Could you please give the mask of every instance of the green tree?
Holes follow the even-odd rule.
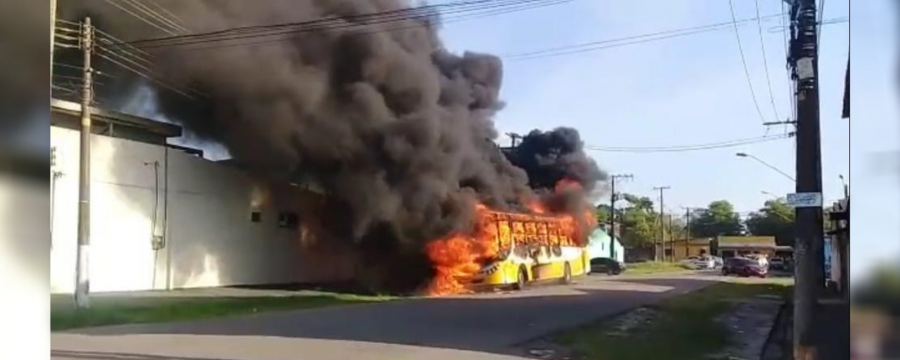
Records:
[[[624,194],[623,198],[629,204],[623,207],[620,219],[621,225],[622,240],[630,247],[643,247],[652,245],[657,238],[659,232],[658,215],[654,210],[653,201],[646,197],[640,197],[630,194]]]
[[[620,199],[624,200],[617,203],[616,208],[616,222],[620,232],[620,239],[625,247],[642,247],[651,245],[658,237],[659,232],[658,215],[654,210],[654,202],[647,197],[642,197],[631,194],[622,194]],[[609,219],[610,209],[608,204],[601,204],[596,207],[596,215],[599,224],[609,224]]]
[[[693,237],[713,237],[721,235],[740,235],[742,228],[742,224],[739,215],[735,212],[732,204],[725,200],[719,200],[709,204],[708,208],[699,210],[691,224],[691,233]]]
[[[775,236],[777,245],[784,245],[793,246],[794,236],[794,210],[782,199],[766,201],[764,207],[750,215],[746,222],[747,227],[751,234],[762,236]]]

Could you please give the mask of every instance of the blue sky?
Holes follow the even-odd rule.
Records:
[[[597,146],[660,146],[707,143],[766,135],[766,130],[753,104],[733,31],[727,30],[578,54],[524,61],[505,61],[503,97],[509,106],[495,119],[501,132],[570,126],[579,129],[586,144]],[[564,5],[445,25],[442,37],[452,51],[473,50],[505,55],[579,43],[731,21],[728,0],[575,0]],[[666,208],[683,213],[681,206],[704,206],[717,199],[731,200],[739,212],[757,209],[769,197],[760,191],[782,194],[791,192],[794,183],[748,158],[737,158],[735,152],[748,152],[791,174],[795,171],[793,139],[737,147],[694,152],[641,154],[590,152],[603,169],[615,173],[632,173],[635,180],[622,185],[623,190],[657,198],[652,188],[663,184],[673,187],[666,194]],[[848,23],[826,25],[822,42],[822,115],[825,198],[834,200],[842,194],[838,174],[849,175],[848,122],[840,118],[841,98],[848,51]],[[781,32],[769,33],[769,28],[782,25],[780,18],[763,22],[763,34],[779,121],[791,114],[787,76],[784,69],[784,39]],[[751,77],[765,121],[776,121],[769,98],[758,29],[754,22],[739,27]],[[847,1],[830,0],[826,5],[825,18],[848,17]],[[737,19],[755,17],[754,0],[734,0]],[[781,13],[781,3],[776,0],[759,0],[762,15]],[[784,127],[772,127],[770,135],[784,133]]]
[[[567,126],[579,129],[586,144],[594,146],[661,146],[706,143],[766,135],[751,98],[733,29],[597,51],[528,61],[505,61],[503,97],[509,104],[495,119],[501,133]],[[875,161],[900,150],[898,120],[897,95],[895,5],[886,0],[855,2],[854,19],[867,19],[853,24],[853,53],[886,53],[883,57],[858,57],[853,64],[854,127],[851,135],[849,120],[839,118],[850,42],[850,23],[824,25],[820,46],[821,116],[824,194],[827,204],[843,195],[839,174],[856,180],[851,189],[862,191],[857,197],[851,274],[860,274],[876,259],[900,252],[898,171],[885,170],[887,165]],[[562,5],[470,21],[447,24],[441,33],[448,48],[458,53],[467,50],[506,55],[593,41],[731,21],[728,0],[576,0]],[[790,139],[737,147],[693,152],[639,154],[590,152],[600,165],[609,172],[634,174],[634,181],[623,184],[622,190],[657,198],[653,186],[670,185],[666,195],[666,210],[683,213],[682,206],[703,206],[717,199],[729,199],[741,213],[759,208],[768,197],[761,190],[782,195],[793,191],[793,182],[749,158],[737,158],[735,152],[748,152],[793,175],[794,171],[794,140]],[[763,37],[779,121],[792,114],[785,71],[783,33],[768,30],[781,24],[779,19],[764,22]],[[765,121],[776,121],[770,101],[757,26],[752,22],[739,27],[749,71]],[[849,17],[848,0],[826,1],[824,19]],[[737,19],[756,17],[753,0],[733,0]],[[762,15],[782,12],[780,0],[758,0]],[[772,127],[770,135],[784,133],[784,128]],[[854,145],[852,170],[850,148],[851,138]]]

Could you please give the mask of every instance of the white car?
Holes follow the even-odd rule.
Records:
[[[691,256],[682,260],[681,259],[681,263],[686,265],[691,268],[700,270],[705,269],[715,269],[716,265],[715,259],[711,257],[705,257]]]

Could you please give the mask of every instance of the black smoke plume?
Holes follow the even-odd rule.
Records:
[[[171,83],[190,87],[200,94],[191,99],[135,77],[98,91],[115,103],[124,89],[142,84],[155,87],[162,112],[202,137],[224,144],[236,160],[262,174],[291,177],[301,174],[324,187],[333,203],[323,210],[329,231],[358,245],[370,264],[396,274],[392,264],[421,263],[423,244],[454,231],[465,231],[472,223],[476,202],[501,210],[521,210],[523,200],[536,197],[530,187],[550,189],[563,177],[577,181],[589,192],[603,176],[594,162],[585,156],[576,130],[559,129],[549,133],[532,132],[508,160],[493,141],[498,135],[491,118],[504,106],[498,97],[503,75],[499,57],[476,53],[452,54],[445,49],[437,36],[438,18],[428,17],[381,24],[367,24],[335,30],[291,33],[256,45],[243,45],[238,41],[150,49],[158,73]],[[405,9],[411,4],[400,0],[205,0],[158,2],[185,20],[191,32],[207,32],[242,26],[291,23],[334,17],[351,26],[359,15]],[[127,41],[162,36],[157,30],[142,25],[101,0],[67,1],[62,17],[73,21],[90,14],[98,27]],[[428,276],[414,271],[411,281],[397,287],[410,287]],[[118,79],[129,79],[129,74],[110,69]]]

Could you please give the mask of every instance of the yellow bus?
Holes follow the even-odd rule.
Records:
[[[548,216],[498,212],[493,211],[486,215],[490,225],[491,231],[497,246],[496,256],[482,262],[482,270],[470,280],[471,286],[512,286],[517,289],[522,289],[532,282],[550,280],[569,283],[573,277],[587,274],[589,270],[589,255],[585,248],[576,239],[575,221],[569,217]]]

